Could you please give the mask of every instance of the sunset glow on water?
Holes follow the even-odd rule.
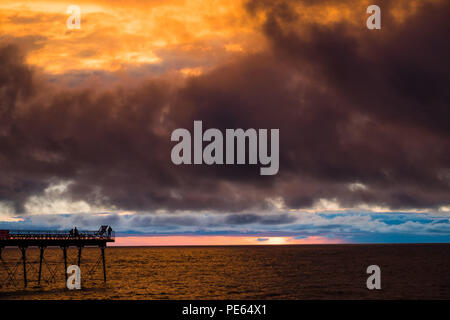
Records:
[[[130,237],[117,237],[113,246],[173,246],[216,245],[277,245],[300,244],[334,244],[343,243],[343,241],[338,239],[328,239],[324,237],[318,237],[314,236],[301,239],[296,239],[292,237],[256,237],[234,236],[150,236],[152,237],[144,236],[139,237],[135,236]]]

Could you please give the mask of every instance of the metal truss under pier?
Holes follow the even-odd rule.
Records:
[[[39,254],[39,265],[37,282],[39,287],[41,283],[42,265],[44,258],[44,252],[47,247],[60,247],[63,253],[64,271],[66,282],[67,280],[67,252],[68,248],[73,247],[78,248],[78,266],[81,266],[82,247],[100,247],[100,257],[103,267],[103,281],[106,282],[106,272],[105,249],[108,242],[115,242],[115,236],[114,231],[107,226],[103,226],[97,231],[79,231],[75,229],[68,231],[38,231],[34,230],[30,231],[22,230],[0,230],[0,260],[1,264],[8,274],[8,278],[14,285],[15,273],[18,268],[9,269],[2,255],[5,247],[15,247],[19,249],[21,253],[23,273],[23,284],[26,288],[28,284],[27,273],[27,248],[32,247],[38,247],[40,251]]]

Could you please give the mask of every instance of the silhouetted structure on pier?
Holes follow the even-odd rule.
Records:
[[[105,249],[108,242],[114,242],[115,235],[111,228],[107,226],[103,226],[97,231],[78,231],[76,228],[69,231],[46,231],[6,230],[0,230],[0,261],[8,274],[8,278],[14,283],[13,279],[15,279],[14,274],[17,270],[17,268],[10,270],[2,257],[2,252],[5,247],[17,247],[21,252],[23,271],[23,279],[24,287],[27,287],[28,282],[27,275],[27,259],[26,250],[30,247],[38,247],[40,251],[39,260],[38,280],[37,281],[39,286],[41,282],[42,264],[46,247],[60,247],[63,252],[63,257],[65,278],[67,281],[67,250],[70,246],[78,248],[78,266],[81,266],[82,247],[95,246],[100,248],[101,252],[101,257],[103,268],[103,279],[106,283],[106,272]]]

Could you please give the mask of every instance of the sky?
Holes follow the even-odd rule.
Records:
[[[448,39],[450,4],[447,0],[344,0],[340,1],[310,0],[166,0],[134,1],[103,0],[47,1],[0,1],[0,229],[96,229],[101,225],[111,225],[117,234],[116,245],[190,245],[384,243],[450,242],[450,97],[450,43]],[[279,173],[261,177],[258,165],[174,165],[171,160],[171,133],[178,128],[192,130],[194,120],[202,120],[204,128],[280,129]],[[366,7],[376,3],[381,9],[381,30],[368,30]],[[67,28],[67,7],[73,3],[81,8],[80,30]]]

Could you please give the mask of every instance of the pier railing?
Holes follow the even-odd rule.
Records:
[[[99,231],[85,231],[81,230],[76,234],[70,231],[65,231],[31,230],[0,230],[0,240],[74,240],[78,239],[83,240],[114,240],[115,236],[115,232],[113,231],[110,233],[106,232],[102,233]]]

